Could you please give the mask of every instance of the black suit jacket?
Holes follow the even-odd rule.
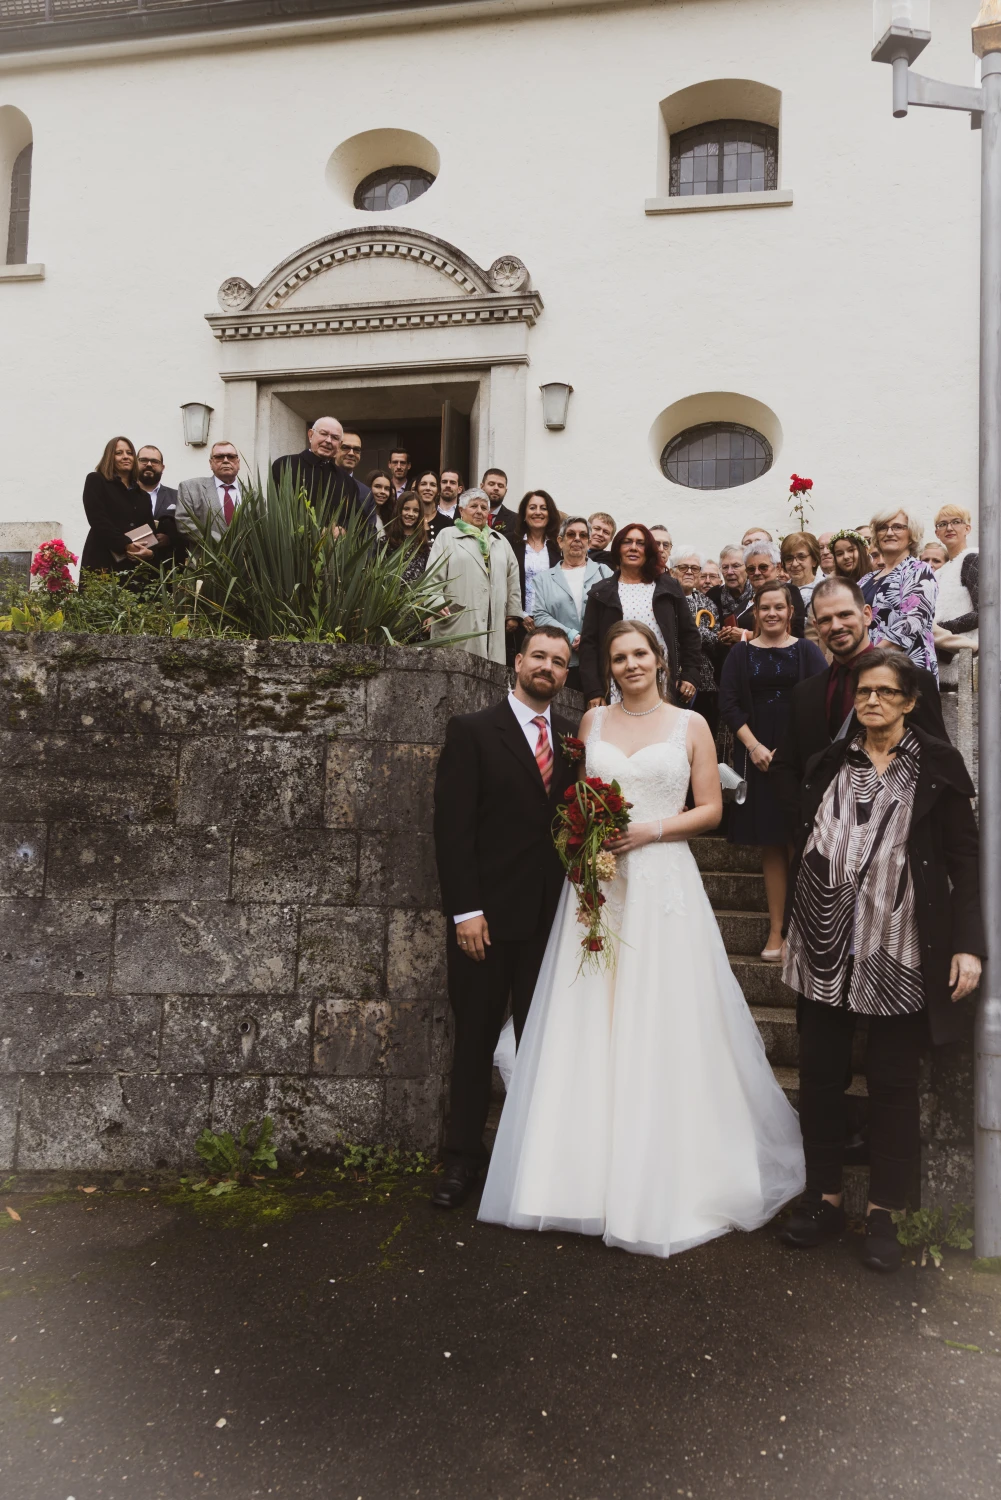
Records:
[[[294,483],[305,487],[311,503],[326,524],[332,520],[338,508],[342,508],[342,517],[353,510],[361,511],[374,534],[375,528],[375,507],[370,490],[366,497],[362,497],[359,484],[349,472],[330,460],[319,457],[308,448],[300,453],[280,456],[272,463],[272,474],[275,486],[279,486],[283,470],[289,468]]]
[[[836,663],[829,668],[799,683],[792,691],[789,725],[778,746],[769,771],[778,798],[788,817],[799,820],[802,786],[807,763],[831,744],[826,700],[828,688]],[[938,685],[933,675],[924,669],[917,669],[920,682],[920,697],[908,723],[930,737],[950,743],[944,722]],[[846,737],[850,741],[859,726],[854,712]]]
[[[667,647],[669,670],[672,686],[681,678],[698,687],[701,679],[702,647],[701,638],[680,585],[665,570],[656,580],[653,598],[653,611]],[[592,586],[586,602],[579,651],[580,670],[584,695],[587,700],[606,695],[603,674],[603,654],[605,637],[612,625],[624,618],[618,590],[619,574]]]
[[[507,507],[502,503],[490,525],[512,544],[519,535],[519,522],[517,513]]]
[[[541,922],[552,923],[565,875],[553,843],[552,826],[559,801],[577,772],[562,754],[558,736],[574,732],[574,726],[552,714],[554,757],[552,785],[548,795],[522,728],[506,700],[480,712],[450,718],[436,776],[434,826],[437,862],[444,912],[449,921],[465,911],[483,910],[493,940],[524,941],[537,932]]]
[[[161,569],[174,565],[182,566],[187,556],[187,545],[177,526],[176,513],[178,493],[176,489],[161,484],[158,490],[151,524],[154,531],[168,539],[167,543],[158,547],[154,554],[155,561]]]

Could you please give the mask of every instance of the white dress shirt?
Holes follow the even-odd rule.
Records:
[[[224,510],[225,491],[228,487],[231,492],[231,500],[235,508],[239,505],[241,498],[241,490],[238,476],[227,483],[217,476],[213,476],[217,489],[220,510]]]
[[[541,716],[545,719],[550,743],[552,745],[552,735],[551,712],[548,705],[541,713],[515,696],[514,692],[509,692],[508,703],[524,734],[534,760],[540,732],[538,726],[532,723],[533,719]],[[483,910],[474,910],[453,916],[456,925],[483,914]]]

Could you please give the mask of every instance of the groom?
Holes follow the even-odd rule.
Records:
[[[488,710],[450,718],[437,770],[434,825],[438,871],[447,925],[447,971],[455,1034],[444,1173],[431,1198],[439,1208],[459,1207],[474,1186],[486,1159],[482,1138],[490,1103],[493,1056],[510,998],[516,1034],[520,1040],[565,875],[553,845],[552,824],[561,797],[577,773],[562,753],[558,736],[573,733],[574,725],[551,715],[551,701],[566,683],[570,660],[570,646],[563,631],[546,625],[529,632],[515,661],[516,685],[503,701]]]

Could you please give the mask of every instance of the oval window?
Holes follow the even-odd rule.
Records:
[[[408,166],[393,166],[375,171],[364,178],[355,190],[354,204],[356,208],[371,212],[399,209],[425,193],[435,180],[431,173],[421,168]]]
[[[766,472],[771,467],[773,456],[771,446],[765,437],[754,429],[734,423],[717,422],[700,424],[685,430],[669,442],[661,454],[662,472],[673,482],[691,488],[707,490],[730,488],[752,481]]]

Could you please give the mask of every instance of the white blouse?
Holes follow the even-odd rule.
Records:
[[[653,611],[654,583],[625,584],[620,580],[618,584],[618,592],[624,620],[634,620],[647,626],[654,634],[660,645],[666,660],[667,654],[667,646]]]
[[[525,584],[525,610],[528,615],[533,615],[534,601],[535,575],[550,569],[549,553],[546,544],[538,552],[526,542],[524,558]]]

